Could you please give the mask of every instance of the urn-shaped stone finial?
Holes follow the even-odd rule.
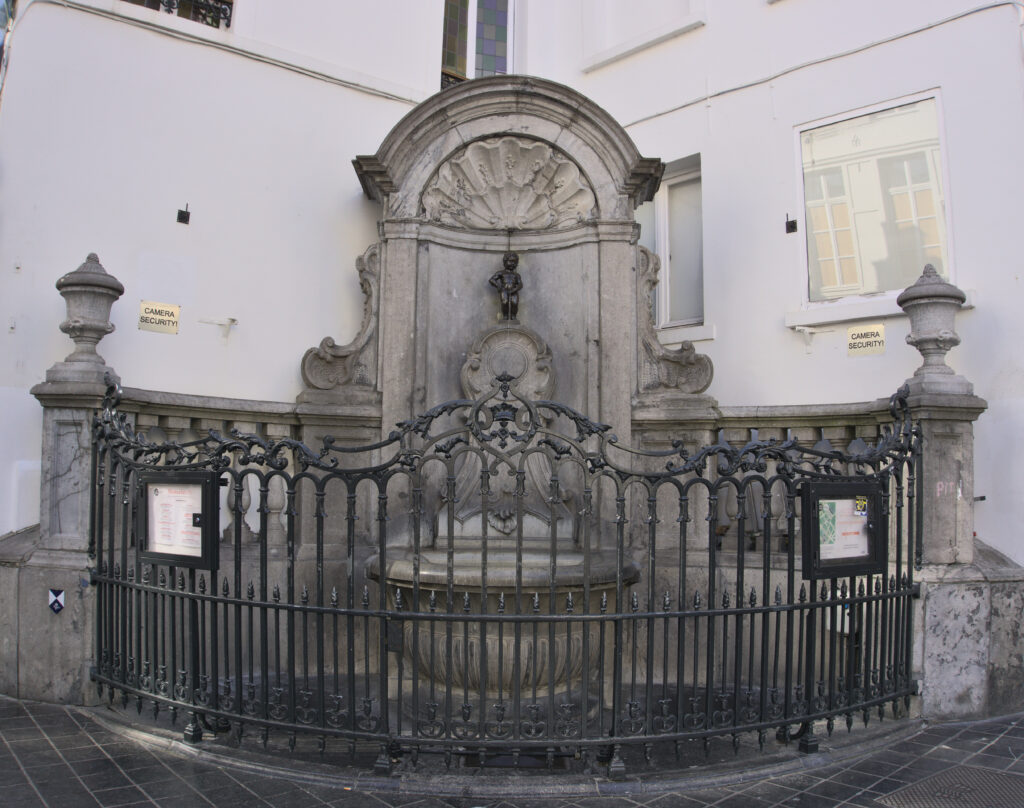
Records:
[[[85,262],[74,271],[62,276],[56,283],[56,287],[65,300],[67,319],[58,327],[75,342],[75,350],[47,372],[47,381],[102,381],[104,374],[110,370],[95,349],[99,341],[115,329],[109,318],[112,305],[124,292],[124,287],[116,278],[106,272],[95,253],[90,253]]]
[[[917,348],[925,360],[909,381],[912,393],[932,393],[973,394],[973,386],[964,378],[956,374],[945,362],[945,354],[961,341],[954,329],[956,314],[966,300],[964,292],[941,278],[933,266],[928,264],[917,281],[898,296],[897,303],[910,316],[911,332],[906,338],[907,343]]]
[[[106,272],[95,253],[90,253],[85,262],[74,271],[63,276],[56,282],[56,287],[66,302],[67,318],[60,326],[60,330],[69,335],[75,343],[75,351],[65,358],[65,362],[87,362],[101,365],[105,362],[96,350],[96,346],[102,337],[112,332],[115,327],[109,320],[112,304],[124,293],[124,287],[118,280]]]

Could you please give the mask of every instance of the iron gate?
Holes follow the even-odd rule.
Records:
[[[317,452],[296,440],[213,432],[189,441],[150,443],[118,409],[121,390],[112,386],[95,421],[92,535],[97,603],[94,679],[109,698],[187,714],[186,739],[199,741],[206,727],[294,739],[302,733],[372,753],[378,772],[428,753],[480,765],[574,757],[607,764],[610,777],[623,776],[627,757],[717,736],[801,737],[801,749],[815,749],[814,726],[904,713],[916,688],[911,671],[913,574],[920,561],[920,432],[910,421],[904,388],[890,399],[891,422],[871,446],[858,438],[843,452],[822,441],[807,447],[794,439],[715,443],[690,452],[679,441],[663,452],[620,447],[609,429],[556,402],[526,400],[504,376],[480,400],[452,400],[400,425],[384,442],[350,449],[327,437]],[[809,483],[820,481],[878,484],[884,567],[817,579],[803,576],[800,538],[809,516],[801,495]],[[223,537],[205,563],[184,565],[149,552],[144,491],[156,473],[204,470],[221,483]]]

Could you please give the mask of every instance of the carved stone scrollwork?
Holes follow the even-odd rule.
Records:
[[[460,378],[463,394],[470,399],[477,399],[493,385],[493,381],[498,375],[507,374],[517,380],[517,387],[521,393],[536,400],[550,399],[554,390],[554,378],[552,368],[552,355],[548,346],[535,332],[518,324],[509,323],[493,327],[479,336],[470,347],[460,373]]]
[[[535,332],[509,320],[479,335],[470,347],[460,373],[463,395],[475,400],[490,390],[496,377],[506,375],[513,378],[519,393],[535,400],[550,400],[554,394],[555,382],[550,348]],[[562,537],[572,528],[571,512],[564,503],[546,500],[542,494],[547,490],[551,470],[538,458],[532,457],[525,462],[528,482],[521,500],[526,536],[533,531],[542,536],[548,534],[552,515],[559,523]],[[479,486],[479,464],[471,458],[460,467],[456,483],[456,519],[460,530],[479,533],[480,500],[476,490]],[[488,525],[500,535],[511,535],[516,527],[516,502],[514,477],[500,474],[493,481],[488,500]]]
[[[442,164],[424,192],[422,199],[423,212],[427,219],[448,225],[478,229],[536,230],[571,226],[595,218],[596,200],[590,184],[573,161],[545,143],[521,137],[503,136],[476,141],[463,148]]]
[[[310,348],[305,354],[301,363],[301,375],[307,387],[327,390],[350,384],[369,386],[375,385],[376,365],[376,343],[379,301],[379,245],[374,244],[357,260],[356,265],[364,298],[362,323],[356,337],[346,345],[338,346],[332,337],[325,337],[317,348]]]
[[[713,365],[710,358],[697,352],[690,341],[684,341],[678,349],[667,348],[658,341],[651,302],[653,291],[659,280],[660,260],[646,248],[638,247],[638,276],[639,282],[637,318],[641,349],[639,373],[639,393],[671,392],[697,394],[707,389],[713,379]]]

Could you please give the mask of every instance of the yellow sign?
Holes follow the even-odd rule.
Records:
[[[138,328],[144,330],[162,333],[177,334],[179,329],[180,313],[180,305],[169,304],[150,301],[141,301]]]
[[[880,324],[858,325],[848,328],[847,340],[848,356],[876,355],[885,353],[885,324]]]

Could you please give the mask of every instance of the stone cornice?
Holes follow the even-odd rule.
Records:
[[[608,176],[616,178],[616,193],[628,198],[633,207],[653,197],[665,167],[659,159],[642,157],[627,132],[600,106],[567,86],[529,76],[497,76],[462,83],[438,94],[415,108],[397,123],[374,155],[359,156],[352,162],[366,196],[381,202],[406,185],[420,154],[433,153],[434,168],[456,151],[481,138],[504,134],[534,138],[571,153],[585,146],[606,168]],[[601,216],[613,213],[603,210]]]
[[[379,427],[380,421],[379,402],[368,401],[349,404],[326,401],[292,403],[219,397],[148,390],[128,387],[123,388],[119,411],[131,413],[156,413],[162,416],[203,419],[219,421],[272,422],[298,426],[307,423],[343,423],[347,426]],[[45,408],[99,409],[106,389],[103,385],[79,383],[42,383],[34,387],[31,392]]]

